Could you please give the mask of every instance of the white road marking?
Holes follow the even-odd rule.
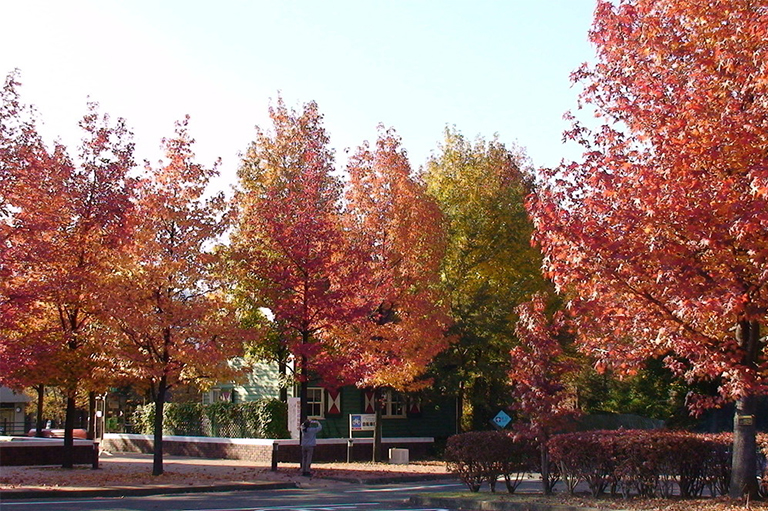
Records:
[[[360,506],[374,506],[382,504],[378,502],[368,502],[366,503],[334,504],[328,505],[308,505],[280,506],[258,507],[236,508],[218,508],[187,510],[184,511],[334,511],[354,509]]]
[[[26,506],[36,506],[45,505],[60,504],[83,503],[91,503],[96,501],[93,499],[78,499],[80,500],[71,499],[59,501],[52,501],[48,500],[40,501],[33,501],[17,502],[11,501],[7,500],[2,501],[2,507],[19,506],[17,507]]]
[[[463,484],[453,483],[455,484],[426,485],[422,486],[403,487],[389,488],[375,488],[359,490],[348,490],[344,493],[363,493],[386,492],[411,491],[416,490],[420,490],[434,488],[459,487],[463,487]]]

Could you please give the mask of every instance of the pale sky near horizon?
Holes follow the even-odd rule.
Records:
[[[317,100],[339,161],[345,148],[355,148],[364,140],[374,141],[378,123],[396,128],[415,168],[419,168],[439,145],[446,125],[455,125],[467,138],[498,136],[503,143],[523,145],[535,166],[555,166],[563,157],[576,158],[579,148],[562,145],[563,113],[576,108],[577,89],[570,86],[569,74],[594,55],[587,39],[595,0],[524,0],[258,1],[137,0],[5,1],[0,2],[3,28],[0,32],[0,73],[21,69],[21,100],[38,108],[46,140],[62,139],[74,156],[80,136],[77,125],[89,98],[100,103],[102,112],[125,118],[135,134],[137,161],[160,159],[160,138],[172,135],[174,122],[189,113],[199,162],[207,166],[221,156],[222,183],[233,183],[239,157],[253,138],[255,125],[268,127],[267,107],[279,92],[290,107]]]

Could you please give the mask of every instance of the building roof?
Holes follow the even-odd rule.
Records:
[[[24,403],[32,401],[30,397],[20,392],[16,392],[9,388],[0,386],[0,403]]]

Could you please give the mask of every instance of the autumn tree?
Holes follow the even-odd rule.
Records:
[[[348,161],[347,170],[349,180],[346,190],[346,222],[356,250],[365,255],[367,263],[362,297],[366,300],[367,315],[360,321],[347,325],[339,335],[346,340],[345,347],[356,354],[349,369],[356,379],[355,384],[360,387],[373,388],[377,394],[383,386],[401,390],[416,389],[425,383],[424,374],[433,358],[449,345],[446,330],[449,324],[448,314],[441,305],[438,290],[440,265],[445,248],[442,216],[438,205],[426,192],[426,186],[413,172],[399,136],[391,129],[380,127],[378,139],[373,149],[365,142]],[[380,440],[380,407],[377,406],[377,434],[374,440]],[[375,444],[373,457],[378,458],[380,451]]]
[[[95,384],[100,364],[102,343],[95,318],[100,305],[95,297],[125,238],[127,231],[125,219],[130,207],[131,181],[127,174],[133,167],[133,147],[123,119],[111,126],[108,116],[99,115],[95,104],[89,105],[89,111],[80,123],[84,136],[77,160],[73,161],[60,144],[48,153],[36,132],[34,124],[20,117],[14,78],[6,83],[3,112],[3,172],[13,185],[13,189],[5,192],[3,260],[3,314],[6,346],[2,349],[3,366],[27,385],[49,384],[59,386],[67,397],[63,466],[71,469],[73,461],[73,432],[77,390]]]
[[[296,375],[300,383],[301,418],[306,418],[308,378],[313,374],[328,382],[340,385],[347,382],[344,368],[349,360],[330,330],[343,323],[352,322],[366,312],[358,291],[359,274],[362,270],[361,257],[347,248],[348,237],[342,230],[341,213],[342,183],[334,173],[334,158],[317,104],[310,101],[298,111],[288,108],[281,97],[269,110],[272,126],[270,131],[257,127],[255,138],[244,157],[239,173],[241,191],[238,197],[239,213],[236,230],[232,236],[233,265],[239,276],[239,288],[255,306],[269,309],[278,328],[278,339],[287,346],[298,368]]]
[[[451,332],[458,340],[437,360],[438,375],[446,388],[458,388],[463,427],[467,429],[485,429],[489,427],[488,421],[501,409],[508,405],[509,388],[507,374],[510,363],[509,352],[515,341],[515,306],[529,299],[532,294],[545,286],[540,270],[540,254],[529,244],[532,227],[523,204],[528,188],[526,177],[527,159],[519,148],[508,148],[497,140],[468,140],[454,128],[446,130],[445,140],[439,150],[427,163],[424,176],[429,194],[437,201],[446,220],[447,246],[441,270],[442,278],[441,284],[454,323]]]
[[[583,160],[543,172],[542,185],[530,202],[547,269],[558,289],[571,298],[569,306],[579,324],[582,347],[606,366],[632,371],[640,361],[662,355],[668,366],[689,380],[715,379],[721,400],[735,400],[733,467],[730,490],[731,496],[756,495],[755,397],[767,393],[765,343],[760,333],[768,305],[768,203],[768,102],[768,4],[764,1],[716,1],[626,0],[616,3],[599,1],[590,35],[597,52],[595,65],[582,67],[573,77],[584,86],[581,100],[596,111],[603,124],[590,130],[577,121],[566,135],[584,145]],[[690,404],[695,411],[720,401],[691,396]]]
[[[539,292],[534,295],[531,300],[517,306],[516,311],[518,316],[515,331],[519,344],[511,350],[510,381],[513,387],[512,395],[515,399],[513,407],[521,421],[515,423],[519,433],[532,437],[539,445],[541,456],[541,471],[544,494],[550,494],[552,490],[549,468],[548,440],[555,433],[563,432],[576,416],[572,391],[566,384],[568,377],[578,369],[578,364],[567,356],[561,344],[568,338],[568,330],[561,311],[552,316],[548,309],[552,307],[544,293]]]
[[[133,233],[132,242],[112,277],[102,300],[109,305],[105,320],[116,333],[115,352],[124,369],[135,380],[149,385],[155,406],[153,475],[163,474],[163,413],[168,391],[182,384],[205,385],[235,375],[226,362],[242,353],[242,346],[250,334],[239,328],[236,312],[223,288],[221,258],[215,247],[228,225],[227,204],[222,193],[207,196],[207,186],[218,170],[194,163],[193,140],[188,134],[188,118],[176,124],[175,137],[164,140],[165,160],[155,167],[148,166],[137,187],[135,209],[132,217]]]
[[[59,185],[57,179],[44,170],[55,164],[54,158],[48,151],[37,130],[36,119],[31,108],[21,102],[18,90],[19,71],[8,74],[0,95],[0,384],[18,389],[33,385],[38,391],[38,412],[42,410],[45,375],[51,374],[51,369],[42,365],[53,360],[48,348],[52,348],[35,335],[41,331],[27,319],[40,316],[30,310],[37,307],[33,282],[28,277],[25,264],[32,254],[30,240],[39,240],[35,250],[40,250],[49,238],[45,233],[56,225],[55,216],[39,210],[52,205],[54,212],[60,210],[53,202],[61,196],[55,193],[48,201],[46,191]],[[37,434],[42,435],[41,413],[38,414]],[[45,177],[53,177],[52,183]]]

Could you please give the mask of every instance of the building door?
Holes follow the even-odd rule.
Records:
[[[15,413],[13,408],[4,408],[0,410],[0,435],[13,435],[15,432],[14,421],[14,417]]]

